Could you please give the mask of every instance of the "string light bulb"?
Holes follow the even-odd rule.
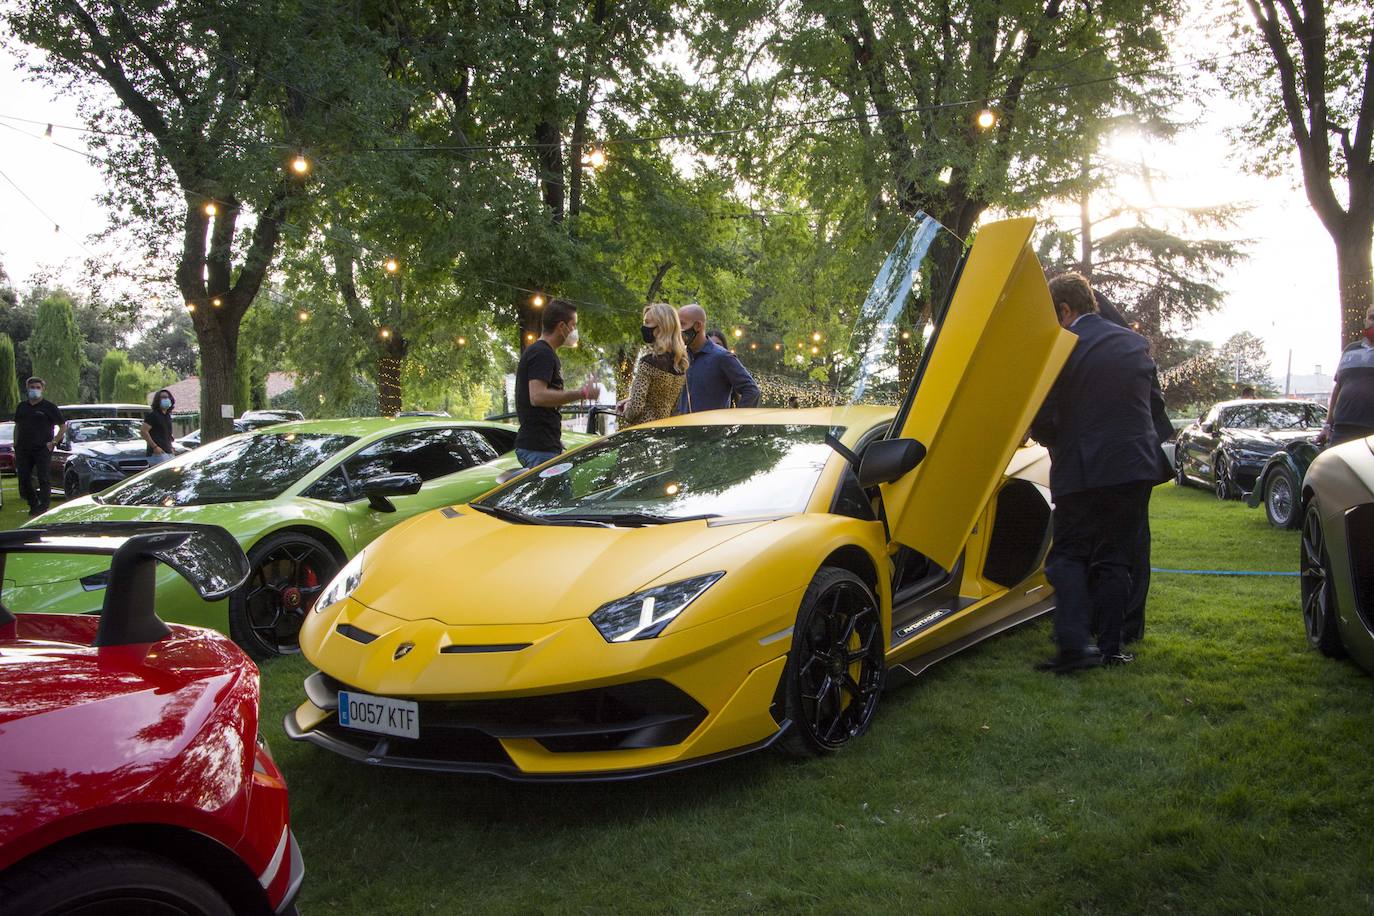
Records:
[[[545,304],[545,299],[540,293],[536,292],[531,296],[531,304],[535,309],[540,308]]]
[[[535,338],[532,333],[526,333],[525,338],[527,343],[533,342]]]
[[[308,312],[302,309],[298,314],[298,319],[303,322],[308,320],[310,316]]]
[[[782,344],[780,343],[775,343],[773,347],[775,351],[780,351],[782,348]]]
[[[395,258],[388,258],[384,264],[384,269],[389,273],[396,273],[399,268],[399,264]]]
[[[185,305],[187,312],[195,312],[195,303],[188,301]]]
[[[207,216],[214,216],[218,213],[218,208],[214,201],[209,201],[204,206],[204,211]]]
[[[757,343],[751,342],[750,347],[751,350],[756,350],[757,348]]]
[[[742,337],[744,333],[742,329],[737,327],[733,331],[733,336],[737,339]]]
[[[814,332],[811,336],[813,342],[820,342],[822,338],[821,332]]]
[[[976,121],[977,125],[982,129],[988,129],[994,126],[997,120],[996,114],[990,108],[984,108],[977,114]]]
[[[466,346],[467,342],[467,338],[464,336],[458,336],[457,339],[457,343],[459,347]]]
[[[911,335],[909,331],[905,330],[901,332],[901,340],[909,340]]]
[[[391,335],[390,329],[384,327],[379,330],[380,336],[384,339],[389,339]]]
[[[218,307],[222,305],[222,299],[218,297],[212,298],[212,306]]]
[[[306,175],[310,170],[310,164],[302,152],[298,152],[291,162],[291,167],[294,172],[299,175]]]
[[[591,166],[594,170],[600,170],[606,165],[607,157],[603,148],[595,144],[582,158],[583,164]]]
[[[810,348],[812,355],[819,355],[819,347],[814,345]]]

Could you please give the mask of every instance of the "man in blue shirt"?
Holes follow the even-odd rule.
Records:
[[[678,405],[678,413],[690,413],[708,410],[730,408],[735,400],[740,407],[757,407],[760,400],[760,390],[750,374],[734,354],[710,340],[705,333],[707,318],[705,311],[698,305],[687,305],[678,311],[684,341],[689,349],[690,365],[686,384]]]

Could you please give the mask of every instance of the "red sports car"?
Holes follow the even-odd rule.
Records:
[[[0,848],[0,909],[9,914],[106,913],[232,914],[290,912],[303,875],[302,859],[288,823],[287,789],[258,730],[259,683],[254,663],[229,640],[209,630],[166,625],[152,612],[156,562],[170,564],[207,599],[225,596],[247,578],[249,568],[241,550],[228,532],[212,526],[133,523],[97,523],[0,532],[0,577],[5,555],[19,552],[113,554],[101,615],[9,614],[0,603]]]

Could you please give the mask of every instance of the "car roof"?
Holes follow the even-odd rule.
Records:
[[[1215,403],[1214,408],[1223,408],[1238,406],[1263,404],[1268,405],[1304,405],[1325,406],[1312,401],[1300,399],[1288,398],[1243,398]]]
[[[59,405],[59,410],[76,409],[78,408],[87,409],[99,408],[104,409],[108,408],[113,409],[133,409],[147,411],[151,408],[146,404],[108,402],[102,402],[98,403],[78,403]]]
[[[256,435],[291,433],[339,434],[363,437],[415,429],[466,426],[509,429],[509,424],[453,418],[405,418],[365,417],[312,420],[287,421],[252,430],[247,434]]]

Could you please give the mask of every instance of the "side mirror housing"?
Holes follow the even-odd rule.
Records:
[[[401,473],[375,476],[362,482],[362,492],[367,497],[371,508],[380,512],[395,512],[397,507],[387,497],[417,494],[424,483],[418,474]]]
[[[894,482],[916,467],[926,456],[926,447],[917,440],[904,438],[880,440],[873,442],[865,449],[858,470],[858,479],[860,486],[866,489],[875,485]]]

